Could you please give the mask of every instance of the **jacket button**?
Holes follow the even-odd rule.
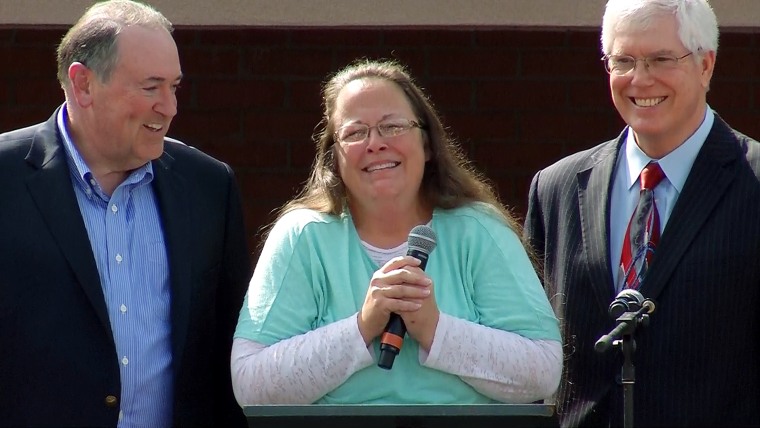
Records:
[[[109,395],[105,397],[105,405],[112,408],[117,406],[118,401],[117,397],[112,395]]]

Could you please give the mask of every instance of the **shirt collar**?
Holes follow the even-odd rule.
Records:
[[[60,134],[62,135],[64,148],[67,155],[67,160],[78,183],[85,188],[92,188],[92,190],[101,191],[99,186],[91,184],[96,182],[90,179],[93,175],[90,169],[74,144],[68,129],[69,122],[66,103],[65,102],[59,110],[57,117],[57,124]],[[148,183],[152,181],[153,175],[153,169],[151,161],[131,172],[123,184],[138,183],[144,182]]]
[[[668,180],[680,194],[690,170],[710,131],[714,123],[715,112],[707,105],[703,121],[695,132],[681,145],[664,157],[658,160],[649,158],[638,146],[629,126],[624,145],[624,157],[629,170],[626,177],[629,190],[635,184],[643,168],[651,161],[657,161],[660,165]]]

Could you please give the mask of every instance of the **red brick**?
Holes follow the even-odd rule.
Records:
[[[325,28],[311,28],[305,29],[289,30],[290,40],[293,46],[304,47],[317,47],[322,48],[326,46],[379,46],[383,40],[384,32],[376,28],[368,29],[347,29]]]
[[[288,108],[298,111],[303,111],[320,115],[322,110],[321,89],[322,80],[294,80],[289,83],[288,96],[286,102]]]
[[[205,109],[223,110],[256,109],[270,111],[281,111],[285,105],[285,85],[283,81],[256,79],[227,79],[197,80],[195,89],[198,105]]]
[[[567,97],[567,108],[574,110],[582,109],[587,110],[591,109],[594,110],[614,109],[614,105],[611,100],[608,76],[603,70],[598,77],[589,78],[589,80],[565,82]]]
[[[214,141],[220,140],[225,141],[229,140],[238,141],[242,141],[242,135],[241,120],[239,114],[234,114],[225,112],[211,111],[205,111],[192,110],[184,111],[180,105],[178,114],[173,121],[169,133],[179,139],[190,145],[201,146]]]
[[[204,26],[203,28],[193,30],[198,33],[198,42],[200,45],[217,46],[225,45],[232,46],[285,46],[290,44],[291,30],[279,28],[246,28],[224,29],[217,29],[207,30]]]
[[[486,111],[509,111],[529,109],[555,109],[567,107],[565,94],[567,83],[555,80],[544,79],[531,81],[519,80],[488,82],[481,82],[477,84],[476,96],[478,109]]]
[[[598,59],[602,57],[596,49],[591,47],[584,49],[579,48],[570,50],[556,49],[545,49],[527,50],[521,53],[521,77],[541,77],[560,78],[597,75],[601,69],[604,73],[603,63]]]
[[[22,45],[39,45],[50,48],[54,52],[67,30],[65,29],[37,28],[29,28],[16,30],[13,39],[15,44]]]
[[[719,49],[716,59],[713,81],[723,79],[747,79],[757,77],[760,70],[760,61],[757,57],[757,51],[743,47],[738,48],[731,46],[727,46]]]
[[[474,76],[481,77],[511,77],[517,75],[518,65],[518,59],[515,51],[510,49],[490,49],[481,48],[461,49],[457,48],[442,50],[430,48],[430,54],[429,70],[438,76],[470,78]]]
[[[321,118],[320,114],[284,113],[248,112],[243,112],[243,134],[249,141],[256,142],[310,141],[314,128],[319,122]]]
[[[539,141],[524,143],[509,143],[503,140],[494,142],[478,142],[471,158],[488,170],[519,171],[533,171],[547,165],[546,159],[558,159],[562,154],[562,143],[546,143]]]
[[[52,79],[56,79],[56,72],[57,68],[54,47],[23,46],[16,45],[14,46],[0,46],[0,64],[4,65],[0,70],[0,78],[19,77],[27,78],[32,77],[46,76]]]
[[[37,124],[48,120],[55,110],[39,107],[29,108],[25,107],[21,109],[13,107],[5,110],[0,116],[0,132],[6,132],[12,130]]]
[[[326,48],[315,49],[297,48],[290,48],[282,49],[266,47],[246,49],[243,58],[243,67],[245,75],[262,76],[321,76],[325,75],[332,70],[332,63],[331,56]]]
[[[12,89],[15,93],[15,103],[23,103],[24,106],[37,106],[53,110],[64,101],[64,94],[60,85],[56,79],[35,77],[26,79],[17,79]]]
[[[265,174],[246,172],[247,171],[236,172],[237,178],[240,184],[242,194],[248,198],[268,200],[276,200],[277,202],[272,208],[277,207],[296,195],[301,189],[308,176],[308,171],[283,172]]]
[[[468,47],[473,46],[475,32],[471,30],[453,29],[401,29],[383,32],[383,44],[387,46],[401,47],[410,46],[414,47],[418,46],[439,47],[443,46],[447,48],[456,47]]]
[[[529,48],[544,47],[556,48],[564,45],[569,31],[540,31],[518,30],[495,30],[479,30],[474,33],[477,46],[507,48],[519,48],[524,49]]]
[[[428,75],[427,57],[428,53],[422,46],[415,48],[393,48],[384,46],[376,48],[341,48],[335,52],[335,71],[342,68],[358,59],[389,60],[394,60],[399,62],[407,68],[414,78],[421,79]]]
[[[572,143],[591,144],[601,142],[614,137],[620,130],[613,130],[612,118],[617,117],[617,113],[613,108],[607,112],[579,112],[567,111],[545,112],[526,112],[522,114],[521,129],[519,140],[527,144],[544,143]]]
[[[438,80],[430,82],[423,88],[435,106],[440,111],[467,111],[473,108],[475,99],[474,92],[475,84],[469,80],[450,80]]]
[[[711,84],[711,89],[708,93],[707,98],[711,107],[722,114],[732,110],[737,110],[744,111],[752,107],[752,85],[748,82],[736,82],[717,80],[713,80]]]
[[[514,114],[496,113],[444,112],[445,121],[444,125],[450,127],[452,133],[459,138],[460,141],[475,140],[513,140],[517,135],[517,125]]]
[[[203,77],[226,76],[239,76],[240,70],[241,55],[240,50],[233,46],[225,47],[195,47],[184,46],[178,47],[183,73],[188,76],[195,76],[202,75]]]

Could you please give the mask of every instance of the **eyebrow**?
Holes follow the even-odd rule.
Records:
[[[170,80],[163,77],[155,76],[151,76],[141,81],[142,84],[158,83],[162,83],[167,81]],[[172,82],[178,82],[182,80],[183,76],[181,73],[180,75],[175,78]]]
[[[652,52],[644,56],[649,57],[665,54],[674,55],[675,55],[676,51],[668,49],[661,49]],[[634,57],[633,55],[625,53],[617,53],[610,55],[613,56],[625,56]]]
[[[384,115],[383,115],[379,121],[377,123],[383,122],[384,121],[394,116],[404,116],[397,113],[389,113]],[[357,123],[366,124],[366,123],[360,120],[356,119],[354,120],[350,120],[342,123],[341,126],[347,125],[350,124],[355,124]]]

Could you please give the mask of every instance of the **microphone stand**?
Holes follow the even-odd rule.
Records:
[[[616,319],[618,325],[607,334],[603,336],[596,342],[594,347],[597,352],[604,352],[609,349],[611,345],[621,349],[624,357],[624,361],[621,372],[623,391],[624,413],[623,426],[626,428],[633,428],[633,422],[634,418],[633,413],[633,396],[635,380],[635,368],[633,364],[633,356],[636,346],[635,340],[633,336],[636,330],[639,325],[647,326],[649,323],[649,313],[654,311],[655,305],[647,298],[638,310],[625,312]],[[616,339],[619,337],[623,339]]]

